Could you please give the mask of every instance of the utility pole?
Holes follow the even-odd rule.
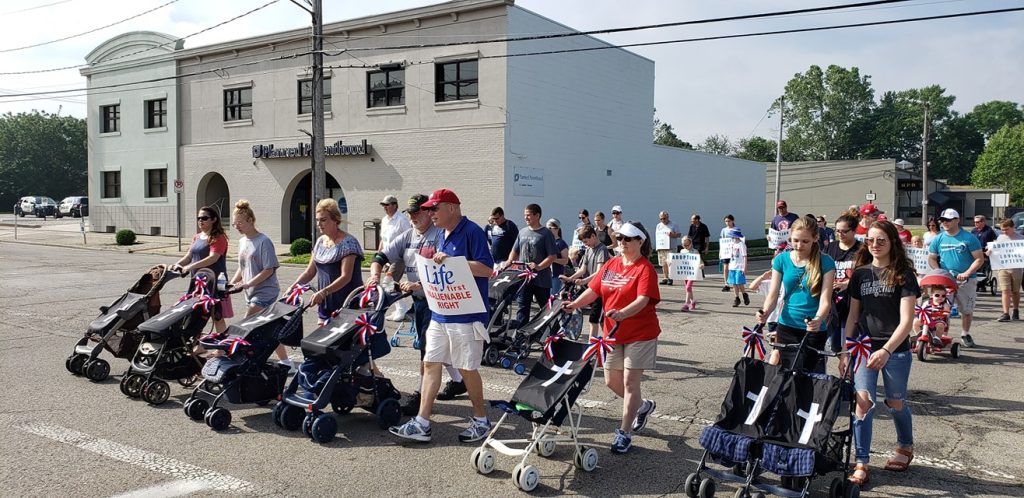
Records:
[[[784,114],[784,95],[780,99],[780,104],[779,108],[780,112],[779,127],[779,133],[777,145],[777,150],[775,176],[774,200],[776,205],[780,199],[780,189],[781,167],[782,158],[781,149],[781,145],[783,138]]]
[[[312,44],[312,94],[313,100],[312,129],[312,155],[313,159],[312,186],[314,202],[310,209],[315,211],[315,204],[326,197],[325,145],[324,128],[324,99],[323,76],[323,33],[322,0],[312,0],[312,15],[313,21]]]
[[[921,226],[927,226],[928,214],[928,189],[927,170],[928,166],[927,153],[927,147],[929,132],[929,103],[923,102],[924,114],[922,140],[922,153],[921,157],[922,171],[922,207]]]

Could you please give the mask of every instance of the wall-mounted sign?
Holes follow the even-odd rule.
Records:
[[[294,147],[277,147],[273,144],[258,144],[252,146],[252,157],[266,159],[285,158],[308,157],[312,154],[312,144],[300,142]],[[371,147],[364,138],[360,143],[353,145],[346,145],[340,140],[331,145],[325,145],[325,156],[340,156],[367,155],[371,153]]]
[[[921,180],[913,179],[899,179],[897,183],[898,190],[903,191],[919,191],[922,189],[922,185]]]
[[[517,196],[544,197],[544,169],[540,168],[533,168],[517,166],[513,168],[513,194]]]

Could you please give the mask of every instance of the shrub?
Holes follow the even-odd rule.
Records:
[[[116,232],[115,236],[115,240],[118,245],[133,245],[136,241],[136,233],[129,229],[123,229]]]
[[[292,256],[296,256],[304,254],[309,254],[312,250],[312,244],[310,240],[304,238],[300,238],[295,240],[291,243],[289,252]]]

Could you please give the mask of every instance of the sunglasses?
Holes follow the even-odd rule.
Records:
[[[621,212],[617,211],[612,211],[611,214],[616,215],[621,214]]]
[[[197,221],[208,221],[212,218],[209,216],[199,216],[195,219],[197,219]]]
[[[637,237],[621,236],[616,236],[615,239],[616,241],[625,242],[631,242],[635,240],[639,240],[641,238]]]
[[[945,293],[935,293],[937,294],[933,294],[932,297],[937,298],[944,298],[948,295]]]
[[[886,244],[888,243],[888,239],[884,238],[870,238],[870,237],[864,239],[865,243],[873,245],[877,245],[881,246]]]
[[[845,234],[850,232],[854,230],[850,229],[842,230],[840,229],[836,229],[835,231],[840,234]]]

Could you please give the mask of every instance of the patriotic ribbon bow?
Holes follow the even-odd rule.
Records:
[[[754,351],[759,355],[759,359],[765,359],[766,351],[763,341],[763,324],[756,324],[753,329],[744,327],[742,331],[742,337],[744,344],[743,355],[753,357]]]
[[[326,320],[325,318],[323,325],[321,326],[326,326],[331,323],[332,320],[339,314],[339,310],[336,310],[332,312],[331,313]]]
[[[554,343],[565,337],[565,333],[559,332],[558,333],[550,335],[544,340],[543,349],[545,355],[549,361],[553,361],[553,347]]]
[[[915,313],[922,323],[929,328],[931,328],[935,326],[936,321],[929,311],[933,311],[928,307],[924,307],[920,305],[915,305]]]
[[[302,304],[301,295],[311,290],[311,286],[307,284],[308,285],[303,285],[295,284],[291,289],[285,299],[286,303],[293,306],[301,306]]]
[[[192,306],[192,310],[201,310],[203,317],[208,317],[212,311],[215,304],[220,301],[206,294],[203,294],[198,296],[197,300]]]
[[[377,290],[375,286],[367,286],[360,297],[359,304],[360,302],[360,307],[365,308],[371,304],[376,302],[377,298]]]
[[[553,302],[557,299],[555,295],[550,295],[547,301],[547,305],[546,306],[549,311],[552,309]]]
[[[251,344],[249,342],[238,336],[231,336],[227,338],[222,340],[218,344],[222,346],[227,346],[226,350],[228,355],[232,355],[237,351],[239,347],[245,346],[249,346]]]
[[[850,353],[853,364],[853,369],[854,373],[863,365],[866,363],[871,353],[872,346],[870,336],[863,334],[856,339],[846,338],[846,350]]]
[[[526,267],[516,276],[523,278],[525,282],[529,282],[537,276],[537,273],[533,271],[528,267]]]
[[[369,341],[371,336],[376,333],[377,329],[370,321],[368,314],[364,313],[356,317],[355,325],[359,327],[359,331],[357,337],[361,345],[365,346]]]
[[[593,356],[597,356],[597,366],[601,369],[606,358],[607,353],[611,352],[613,348],[614,338],[606,338],[602,336],[595,337],[590,337],[588,347],[584,352],[581,358],[581,361],[587,361]]]
[[[180,303],[194,297],[200,297],[207,294],[208,279],[207,275],[203,273],[200,273],[195,276],[194,284],[195,283],[193,291],[190,293],[186,292],[179,300],[178,303]]]

